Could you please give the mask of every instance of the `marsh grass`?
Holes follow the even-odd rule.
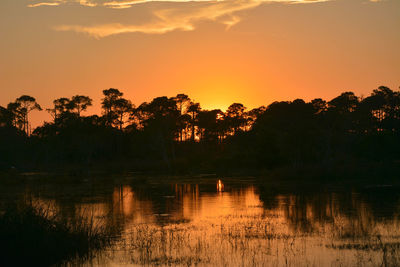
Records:
[[[0,266],[49,266],[61,263],[72,258],[87,259],[95,252],[111,244],[111,235],[110,231],[94,223],[93,219],[76,218],[72,220],[63,218],[57,211],[48,207],[37,207],[27,204],[15,203],[6,207],[0,214]]]
[[[292,257],[296,254],[304,256],[303,245],[304,239],[301,234],[294,236],[287,233],[278,225],[274,225],[260,217],[235,217],[229,216],[222,219],[220,223],[212,224],[207,221],[162,225],[137,224],[132,226],[125,236],[124,240],[120,247],[128,253],[125,257],[132,263],[138,265],[185,266],[272,266],[279,266],[285,262],[301,263],[302,257]]]
[[[354,231],[352,224],[343,220],[332,220],[331,224],[324,227],[314,226],[312,231],[306,233],[301,230],[293,228],[274,214],[268,214],[261,216],[224,216],[216,221],[196,221],[165,225],[142,223],[132,225],[122,236],[118,252],[125,251],[124,255],[118,254],[117,258],[126,260],[122,264],[128,264],[148,266],[291,266],[399,266],[400,262],[399,243],[399,237],[396,230],[386,233],[378,227],[374,228],[369,232],[355,232],[351,237],[346,233]],[[343,232],[337,232],[340,227]]]

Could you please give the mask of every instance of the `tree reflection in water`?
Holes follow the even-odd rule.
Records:
[[[246,183],[237,183],[218,180],[215,192],[215,182],[189,183],[158,183],[143,185],[124,183],[114,187],[92,185],[90,194],[84,189],[87,185],[82,185],[81,191],[75,186],[47,186],[46,190],[31,187],[27,192],[33,201],[58,208],[65,217],[82,216],[96,220],[105,227],[112,227],[119,230],[112,248],[102,252],[96,257],[96,262],[87,262],[86,265],[138,264],[191,265],[235,266],[240,265],[252,266],[311,265],[400,265],[400,257],[399,192],[398,188],[386,187],[332,190],[292,190]],[[229,190],[221,193],[228,182]],[[70,197],[65,193],[74,190]]]

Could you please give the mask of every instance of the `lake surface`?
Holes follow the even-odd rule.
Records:
[[[22,186],[2,189],[1,200],[16,197],[28,199],[37,205],[53,209],[68,218],[80,217],[94,221],[100,227],[113,228],[113,245],[100,251],[94,251],[92,257],[86,260],[72,259],[66,262],[65,266],[139,266],[143,265],[202,266],[390,266],[400,266],[400,188],[389,185],[333,186],[296,186],[262,183],[252,178],[203,178],[137,177],[133,176],[114,179],[100,179],[92,178],[74,182],[38,182],[33,178]]]

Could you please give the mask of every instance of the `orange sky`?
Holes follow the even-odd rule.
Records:
[[[102,90],[112,87],[118,88],[137,105],[158,96],[172,96],[183,92],[202,104],[203,108],[225,108],[233,102],[240,102],[250,108],[268,104],[275,100],[309,99],[321,97],[329,100],[346,89],[364,96],[382,84],[397,90],[400,83],[400,0],[328,0],[324,1],[302,0],[247,0],[193,1],[181,0],[153,2],[149,1],[107,0],[0,0],[0,105],[5,105],[22,94],[33,95],[44,108],[49,107],[53,99],[78,94],[88,95],[94,99],[95,104],[88,113],[100,113],[99,104]],[[44,111],[33,114],[34,127],[50,117]]]

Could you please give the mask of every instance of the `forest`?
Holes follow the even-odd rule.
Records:
[[[33,96],[24,95],[0,109],[0,170],[16,169],[25,171],[69,168],[73,166],[85,170],[114,168],[134,171],[187,172],[241,170],[269,170],[279,168],[300,168],[304,166],[319,166],[328,167],[342,165],[386,163],[397,164],[400,159],[400,91],[394,91],[387,87],[381,86],[366,97],[357,96],[352,92],[345,92],[328,101],[318,98],[307,102],[301,99],[277,102],[249,110],[241,103],[234,103],[224,112],[218,109],[206,110],[183,93],[173,97],[157,97],[136,107],[120,90],[112,88],[103,91],[102,114],[87,116],[82,114],[94,104],[89,96],[76,95],[70,98],[60,98],[53,101],[53,106],[44,110]],[[53,120],[34,129],[30,127],[29,114],[34,110],[51,113]]]

